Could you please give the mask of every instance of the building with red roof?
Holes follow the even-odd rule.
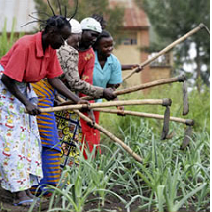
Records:
[[[114,53],[120,60],[121,64],[140,64],[149,58],[149,54],[144,50],[149,47],[150,41],[150,23],[148,18],[144,10],[137,5],[133,0],[109,0],[109,2],[111,7],[119,6],[124,7],[125,11],[124,12],[124,16],[123,25],[119,27],[123,36],[120,46],[119,44],[115,50],[114,48]],[[156,79],[163,78],[170,78],[170,66],[165,65],[161,66],[159,63],[155,63],[151,66],[146,66],[139,74],[135,74],[130,78],[126,81],[128,85],[134,85],[151,81]],[[129,71],[123,71],[123,77],[131,72]]]

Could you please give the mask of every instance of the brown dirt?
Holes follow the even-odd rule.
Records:
[[[3,190],[0,186],[0,212],[27,212],[28,208],[27,207],[19,206],[14,206],[13,203],[13,198],[12,193],[8,192],[9,191]],[[112,210],[118,212],[127,212],[127,211],[124,204],[117,198],[113,196],[107,194],[104,206],[103,208],[101,205],[101,212],[106,212],[104,211]],[[139,200],[137,200],[131,205],[130,210],[132,212],[148,212],[147,208],[144,210],[140,210],[139,207],[141,204]],[[98,204],[100,207],[100,203],[97,201],[93,202],[91,202],[85,205],[83,212],[88,212],[92,209],[94,209],[98,208]],[[48,203],[47,199],[43,199],[45,200],[42,200],[41,209],[42,212],[47,212],[48,207]],[[126,196],[126,194],[120,194],[118,186],[117,188],[113,188],[113,191],[117,193],[127,201],[130,201],[129,197]],[[195,212],[195,209],[191,206],[188,208],[182,208],[178,211],[180,212]],[[150,211],[152,212],[156,212],[155,208],[151,208]],[[37,208],[36,210],[36,208],[32,211],[36,212],[40,210]],[[209,208],[208,210],[204,210],[205,212],[209,212],[210,210]],[[88,198],[91,199],[95,197],[91,196]]]

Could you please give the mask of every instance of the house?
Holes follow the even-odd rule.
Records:
[[[140,64],[152,56],[143,50],[149,47],[150,41],[150,23],[146,14],[143,9],[139,8],[133,0],[109,0],[110,6],[113,7],[118,5],[124,7],[125,11],[124,12],[124,20],[122,26],[120,26],[120,30],[124,36],[122,40],[120,45],[114,50],[114,54],[120,59],[121,64]],[[170,61],[169,55],[164,55],[166,56],[161,57],[153,63],[143,69],[142,72],[134,74],[132,77],[126,80],[127,84],[131,86],[151,81],[162,78],[170,78]],[[123,71],[123,77],[131,72],[129,71]]]
[[[151,34],[150,29],[150,23],[147,16],[143,10],[137,6],[133,0],[108,0],[111,7],[118,5],[125,7],[123,26],[120,26],[120,29],[123,35],[123,38],[120,45],[114,50],[114,54],[119,58],[121,64],[140,64],[146,60],[151,56],[142,49],[148,47],[149,47]],[[32,14],[35,18],[39,16],[35,13],[33,14],[31,13],[36,12],[35,4],[34,0],[0,0],[0,33],[3,28],[5,20],[7,20],[7,30],[8,34],[10,33],[12,28],[13,20],[15,17],[16,22],[14,31],[18,33],[20,32],[29,33],[33,32],[36,26],[38,26],[37,23],[31,24],[24,26],[26,24],[31,21],[35,21],[28,14]],[[142,72],[133,75],[130,79],[126,80],[128,85],[134,85],[151,81],[162,78],[169,78],[170,74],[171,60],[169,54],[160,58],[152,63],[148,66],[146,66]],[[123,71],[123,77],[131,72],[129,71]]]

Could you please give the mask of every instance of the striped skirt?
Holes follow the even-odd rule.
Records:
[[[58,183],[60,179],[61,174],[60,163],[61,157],[61,153],[56,150],[43,147],[42,152],[42,166],[44,178],[40,181],[39,187],[37,186],[32,186],[30,190],[31,190],[32,194],[36,194],[38,195],[42,193],[40,192],[45,192],[46,195],[50,194],[51,189],[49,189],[47,185],[52,185],[56,186]]]
[[[58,184],[60,177],[60,169],[61,151],[61,147],[60,142],[58,138],[57,128],[54,113],[43,113],[38,115],[37,120],[42,146],[42,166],[44,178],[40,181],[40,191],[46,190],[46,185],[52,185],[56,186]],[[54,107],[54,98],[56,91],[48,82],[46,79],[45,79],[33,84],[32,85],[35,92],[38,97],[38,106],[41,108]],[[36,187],[31,188],[33,194],[36,189]]]
[[[61,151],[61,148],[59,139],[57,131],[56,121],[55,119],[54,112],[50,112],[48,113],[42,113],[38,115],[37,116],[37,121],[39,129],[42,145],[44,147],[52,148],[56,150]],[[45,78],[44,80],[42,80],[37,83],[33,83],[32,85],[35,92],[38,98],[38,105],[40,108],[44,108],[53,107],[54,105],[54,99],[56,91],[48,82]]]

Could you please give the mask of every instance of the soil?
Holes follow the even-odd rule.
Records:
[[[27,212],[29,208],[21,206],[14,206],[13,203],[12,193],[9,192],[0,188],[0,211],[3,212]],[[101,211],[101,212],[105,212],[106,211],[111,210],[114,212],[127,212],[127,209],[126,209],[124,204],[117,198],[113,196],[108,195],[105,202],[104,207],[101,207]],[[145,212],[149,211],[147,209],[143,210],[139,209],[139,206],[141,206],[141,204],[138,199],[131,205],[130,210],[132,212]],[[87,212],[93,209],[96,209],[101,204],[97,201],[93,202],[91,202],[85,205],[83,212]],[[46,212],[47,212],[48,208],[48,200],[43,198],[41,206],[41,211]],[[126,196],[126,194],[120,194],[119,189],[118,187],[113,189],[113,191],[117,193],[127,201],[130,201],[129,197]],[[182,208],[177,212],[195,212],[195,209],[191,206],[188,208]],[[154,207],[149,210],[152,212],[157,211]],[[36,212],[40,210],[38,209],[39,208],[32,210]],[[205,212],[209,212],[210,210],[209,208],[208,210],[204,210]],[[90,196],[90,200],[94,197]],[[100,210],[95,210],[97,211],[95,212],[100,211]]]

